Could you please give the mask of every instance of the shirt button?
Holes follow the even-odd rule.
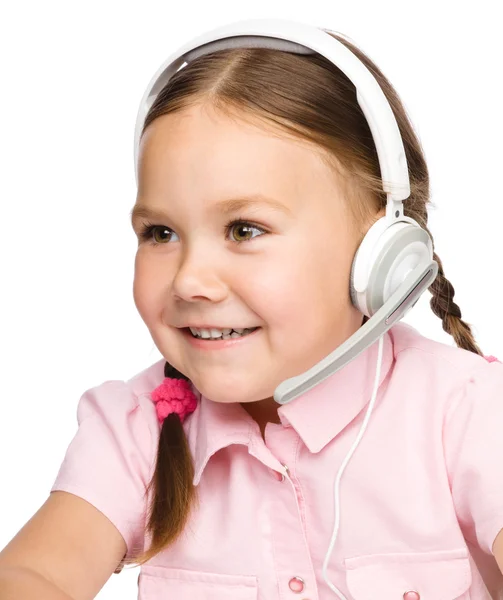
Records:
[[[274,475],[278,481],[282,482],[285,478],[284,474],[281,473],[275,470],[273,470]],[[282,464],[286,471],[287,472],[289,471],[288,467],[286,465]]]
[[[293,592],[298,593],[302,592],[304,589],[304,582],[302,578],[296,576],[292,578],[289,582],[289,587]]]
[[[281,473],[275,470],[273,470],[273,473],[275,477],[278,481],[283,481],[284,479],[284,475]]]
[[[403,595],[404,600],[420,600],[420,595],[415,591],[407,591],[409,592],[405,592]]]

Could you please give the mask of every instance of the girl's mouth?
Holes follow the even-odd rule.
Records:
[[[214,350],[234,347],[239,344],[243,344],[248,340],[254,339],[261,330],[261,326],[256,328],[250,332],[238,337],[227,339],[219,338],[215,339],[207,338],[198,338],[194,336],[188,327],[187,327],[180,330],[187,340],[193,346],[200,349],[207,350],[215,349]]]

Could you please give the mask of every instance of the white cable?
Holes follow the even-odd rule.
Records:
[[[322,573],[327,584],[334,593],[338,596],[340,600],[348,600],[332,583],[329,579],[327,573],[327,567],[335,542],[338,533],[340,522],[339,499],[339,485],[342,474],[356,448],[360,442],[367,426],[377,395],[382,359],[383,335],[379,339],[377,367],[372,396],[364,421],[358,436],[337,474],[334,491],[335,497],[335,520],[334,529],[329,547],[324,561]]]

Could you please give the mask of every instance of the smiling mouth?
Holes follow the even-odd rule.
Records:
[[[209,336],[207,337],[203,337],[199,335],[194,335],[189,327],[181,328],[187,334],[196,339],[207,341],[216,341],[236,339],[240,338],[245,337],[260,328],[260,327],[249,328],[244,330],[241,334],[233,330],[229,334],[216,337]]]

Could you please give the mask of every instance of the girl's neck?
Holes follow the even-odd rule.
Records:
[[[241,403],[241,405],[245,410],[255,421],[259,425],[263,440],[264,438],[265,428],[268,422],[279,424],[281,422],[278,415],[278,411],[279,405],[275,402],[273,398],[269,398],[254,402]]]

